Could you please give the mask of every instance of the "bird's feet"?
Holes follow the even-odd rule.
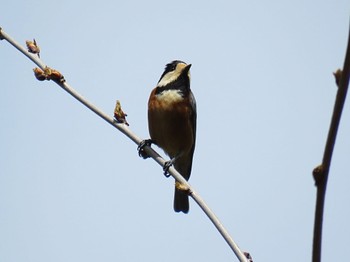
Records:
[[[149,155],[145,152],[144,148],[146,147],[144,146],[152,146],[150,145],[154,142],[150,139],[145,139],[147,140],[142,140],[138,146],[138,148],[137,148],[139,156],[143,158],[144,159],[150,158],[149,157]]]
[[[166,161],[164,164],[163,168],[164,174],[167,178],[168,177],[171,175],[168,173],[170,167],[173,165],[172,161],[170,160],[171,161]]]
[[[169,169],[173,164],[175,162],[176,158],[174,158],[170,160],[165,162],[163,168],[164,174],[166,177],[170,177],[170,174],[168,173]]]

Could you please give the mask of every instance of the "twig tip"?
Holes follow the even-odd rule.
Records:
[[[0,27],[0,40],[3,40],[4,38],[2,32],[2,27]]]
[[[243,252],[244,256],[247,258],[248,262],[253,262],[253,260],[249,252]]]

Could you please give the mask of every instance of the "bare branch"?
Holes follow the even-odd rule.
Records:
[[[322,231],[325,196],[329,172],[333,152],[336,140],[337,133],[348,89],[350,72],[350,32],[349,32],[347,49],[344,63],[343,70],[338,70],[334,73],[336,82],[338,88],[331,122],[328,135],[323,157],[322,164],[318,166],[313,170],[313,174],[317,188],[317,192],[314,227],[313,247],[312,262],[321,262]]]
[[[212,222],[240,261],[248,261],[244,253],[239,248],[217,217],[210,209],[201,197],[187,181],[171,166],[169,169],[169,174],[188,189],[189,194],[200,207]],[[76,91],[64,80],[63,82],[61,77],[60,79],[52,79],[62,88],[84,105],[114,127],[120,131],[136,144],[139,145],[142,140],[137,135],[133,133],[127,125],[123,123],[118,123],[110,116],[106,114],[94,105],[92,104]],[[49,71],[52,75],[52,69],[46,66],[37,55],[29,52],[3,31],[0,26],[0,39],[7,41],[35,63],[44,72],[40,72],[40,80],[49,80],[47,77]],[[145,146],[144,150],[148,155],[156,161],[159,165],[163,167],[166,161],[154,150],[150,146]],[[56,69],[55,71],[59,73]]]

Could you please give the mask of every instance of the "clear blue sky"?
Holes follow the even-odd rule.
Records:
[[[192,64],[192,89],[196,97],[198,109],[197,142],[190,182],[208,203],[242,249],[251,253],[255,261],[310,261],[316,189],[310,172],[321,161],[336,92],[332,72],[343,65],[349,26],[350,1],[217,1],[210,3],[199,1],[89,1],[76,3],[72,1],[20,1],[2,3],[0,26],[21,43],[35,37],[42,49],[41,56],[45,63],[61,71],[70,84],[93,103],[111,115],[118,98],[127,114],[131,129],[141,137],[147,138],[147,102],[150,91],[156,85],[166,63],[177,58]],[[76,101],[52,82],[37,82],[32,73],[33,64],[5,41],[0,41],[1,92],[0,103],[0,262],[153,261],[237,261],[233,253],[192,200],[189,215],[175,214],[172,208],[174,180],[163,177],[161,167],[151,160],[143,160],[138,157],[136,145]],[[346,101],[331,168],[325,210],[323,252],[324,261],[343,261],[348,248],[350,231],[349,189],[350,125],[350,105]]]

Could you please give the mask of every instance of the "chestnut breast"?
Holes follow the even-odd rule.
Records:
[[[193,127],[193,123],[191,123],[192,108],[188,98],[182,96],[181,93],[176,90],[167,90],[155,95],[156,89],[154,89],[151,94],[148,105],[148,114],[149,130],[151,139],[160,147],[172,158],[181,153],[188,153],[191,149],[194,142]]]

